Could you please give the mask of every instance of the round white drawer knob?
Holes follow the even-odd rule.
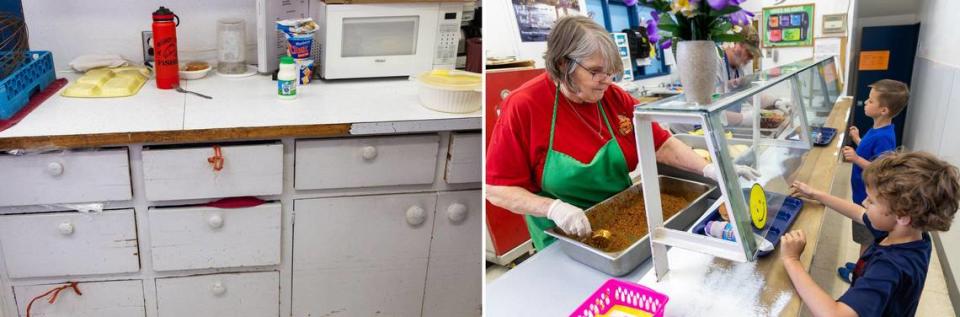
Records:
[[[64,168],[62,164],[57,162],[52,162],[48,164],[46,168],[46,172],[51,176],[57,177],[63,174]]]
[[[413,206],[408,208],[406,212],[406,217],[407,223],[413,226],[417,226],[425,222],[426,218],[426,211],[419,206]]]
[[[222,227],[224,221],[221,215],[211,215],[207,220],[208,225],[213,229],[218,229]]]
[[[369,161],[375,159],[377,156],[377,151],[376,147],[372,146],[366,146],[362,148],[362,158],[365,160]]]
[[[451,205],[447,208],[448,219],[453,223],[458,223],[464,220],[467,216],[467,207],[463,204],[459,203],[455,203]]]
[[[63,235],[71,235],[74,231],[74,226],[69,222],[64,222],[58,225],[58,231]]]
[[[217,281],[212,285],[210,291],[211,289],[212,294],[216,296],[221,296],[226,293],[226,289],[225,287],[221,281]]]

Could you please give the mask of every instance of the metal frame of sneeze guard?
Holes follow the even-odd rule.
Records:
[[[652,259],[657,279],[661,280],[669,271],[667,246],[682,248],[740,262],[755,261],[757,256],[757,246],[752,229],[752,222],[747,203],[732,159],[718,159],[731,156],[724,130],[723,112],[732,105],[752,97],[755,108],[753,119],[753,155],[757,155],[760,146],[775,146],[792,148],[802,151],[811,149],[812,145],[805,104],[802,100],[797,75],[802,71],[815,67],[820,67],[833,57],[827,57],[816,61],[808,60],[790,64],[795,71],[778,75],[772,79],[753,82],[751,87],[727,94],[707,105],[699,105],[685,102],[682,95],[669,98],[645,105],[636,105],[634,112],[634,123],[640,171],[643,180],[656,179],[658,174],[652,130],[638,127],[649,127],[654,121],[662,123],[701,124],[708,149],[713,164],[718,164],[719,177],[718,184],[723,195],[726,207],[732,216],[736,242],[729,241],[690,232],[664,228],[663,223],[660,184],[656,182],[642,182]],[[796,140],[786,138],[790,133],[782,133],[773,139],[762,139],[760,133],[760,92],[788,79],[793,83],[791,93],[800,122],[791,122],[788,128],[800,134]],[[768,79],[765,74],[761,74],[761,79]],[[789,115],[785,120],[794,121]],[[757,165],[758,156],[753,165]]]

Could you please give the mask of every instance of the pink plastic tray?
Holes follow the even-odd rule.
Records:
[[[615,279],[609,279],[569,316],[574,317],[597,317],[606,316],[615,307],[619,306],[622,310],[615,316],[628,316],[632,314],[623,314],[623,310],[630,310],[641,313],[640,317],[646,315],[657,317],[662,317],[666,305],[669,300],[668,296],[660,293],[641,285]]]

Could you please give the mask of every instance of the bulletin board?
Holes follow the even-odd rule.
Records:
[[[795,47],[812,46],[814,39],[814,4],[803,4],[797,5],[762,8],[762,15],[763,30],[762,39],[762,46],[767,48],[774,47]]]

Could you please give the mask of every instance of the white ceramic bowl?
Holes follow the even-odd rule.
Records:
[[[419,98],[422,105],[429,109],[442,112],[453,113],[468,113],[476,111],[481,108],[481,89],[479,84],[473,85],[460,85],[456,87],[448,85],[440,85],[431,83],[422,79],[430,73],[428,72],[423,74],[418,78],[419,88]],[[470,73],[459,71],[451,71],[448,73],[464,76],[473,76],[479,78],[479,74]]]
[[[179,75],[180,79],[192,80],[199,79],[204,77],[211,71],[212,67],[208,62],[207,68],[199,70],[191,71],[185,71],[186,63],[181,66],[179,71]]]

